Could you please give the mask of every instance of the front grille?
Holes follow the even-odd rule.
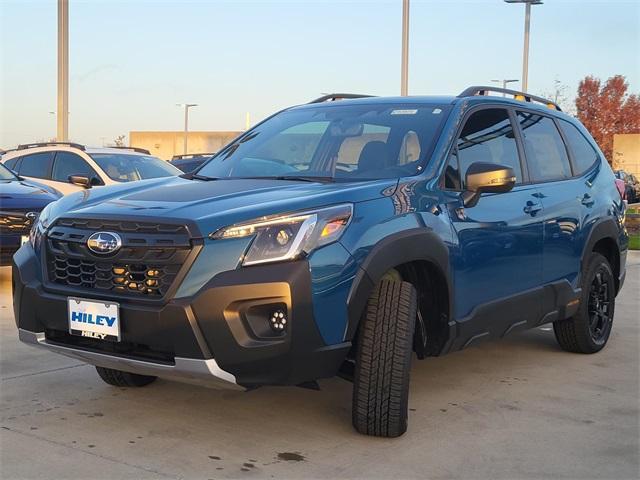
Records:
[[[0,212],[0,234],[15,234],[24,235],[28,234],[32,224],[32,219],[27,218],[26,213],[18,212]]]
[[[187,229],[180,225],[162,225],[146,223],[96,220],[60,219],[47,233],[46,243],[47,273],[50,282],[82,290],[126,296],[157,298],[164,297],[175,281],[191,250],[191,245]],[[117,233],[122,239],[122,247],[112,255],[102,255],[94,253],[87,247],[87,239],[98,231],[108,231]]]

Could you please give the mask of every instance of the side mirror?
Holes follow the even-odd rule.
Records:
[[[86,188],[91,188],[92,184],[91,180],[89,177],[82,175],[70,175],[68,178],[70,183],[79,186]]]
[[[476,205],[482,193],[504,193],[508,192],[514,187],[516,180],[515,173],[511,167],[490,163],[477,162],[470,165],[466,173],[465,182],[467,190],[463,192],[462,197],[463,203],[465,207],[471,207]]]

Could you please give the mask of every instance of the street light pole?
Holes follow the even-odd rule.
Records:
[[[528,88],[528,73],[529,51],[530,25],[531,3],[527,1],[525,8],[525,20],[524,35],[523,58],[522,83],[522,91],[526,92]]]
[[[503,0],[507,3],[525,3],[525,14],[524,37],[523,56],[522,79],[522,91],[526,92],[528,88],[528,71],[529,51],[530,29],[531,6],[542,4],[543,0]]]
[[[507,88],[508,83],[518,82],[518,79],[501,79],[503,80],[498,79],[494,79],[490,81],[501,84],[502,84],[502,88],[505,89]],[[506,96],[504,92],[502,96],[504,97]]]
[[[187,155],[187,151],[188,139],[187,141],[188,133],[188,116],[189,108],[197,106],[199,104],[193,104],[185,103],[183,104],[175,104],[178,106],[184,107],[184,129],[183,150],[183,154]]]
[[[402,30],[402,43],[401,66],[401,96],[408,96],[408,68],[409,56],[408,52],[409,46],[409,14],[410,4],[409,0],[403,0]]]
[[[68,82],[69,78],[68,45],[68,30],[69,26],[68,17],[68,0],[58,0],[58,38],[57,93],[57,133],[56,137],[57,141],[68,141],[68,99],[69,93]]]

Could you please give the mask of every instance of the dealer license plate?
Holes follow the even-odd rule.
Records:
[[[69,297],[68,300],[68,315],[69,331],[71,334],[105,340],[120,341],[121,337],[121,328],[119,314],[119,303],[108,302]]]

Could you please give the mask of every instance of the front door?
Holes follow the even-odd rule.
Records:
[[[542,207],[537,186],[524,184],[523,164],[516,140],[511,115],[507,109],[495,107],[484,107],[470,115],[466,121],[450,157],[445,174],[445,186],[448,190],[463,191],[466,171],[472,163],[481,162],[505,165],[513,168],[518,181],[511,192],[499,194],[483,194],[475,206],[464,208],[458,194],[451,193],[449,210],[458,243],[452,249],[451,262],[454,286],[454,316],[458,323],[458,348],[484,337],[502,336],[514,330],[537,324],[542,314],[539,301],[541,297],[543,236]]]

